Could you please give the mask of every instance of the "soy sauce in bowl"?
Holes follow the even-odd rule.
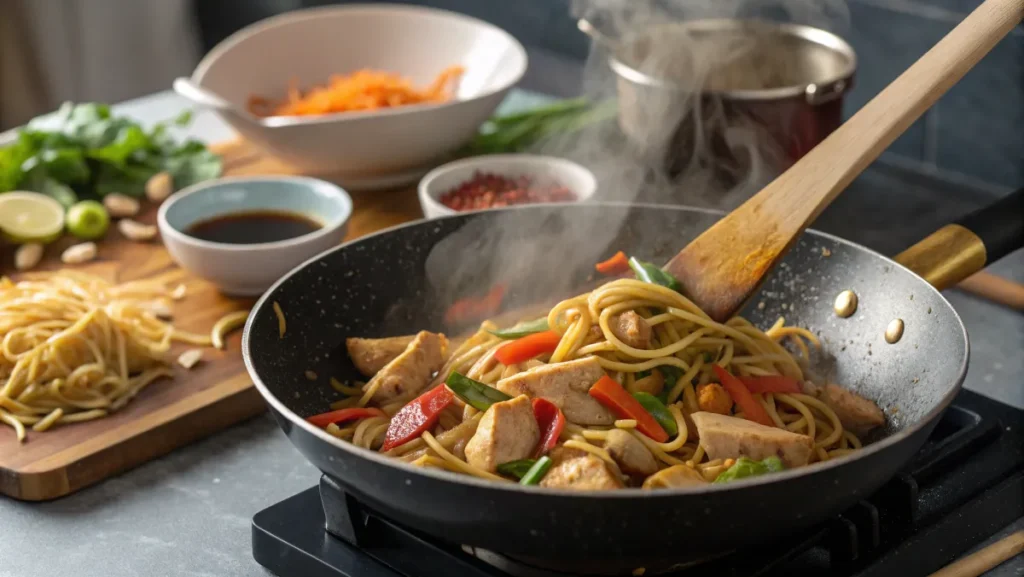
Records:
[[[186,234],[195,238],[211,242],[230,244],[257,244],[281,241],[296,238],[316,231],[322,228],[322,224],[305,215],[283,211],[262,210],[228,214],[197,222],[187,228]]]

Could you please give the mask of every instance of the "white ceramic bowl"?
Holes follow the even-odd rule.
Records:
[[[453,99],[447,103],[399,107],[380,111],[344,113],[302,118],[299,122],[271,128],[255,123],[249,117],[221,112],[222,117],[245,138],[287,162],[312,173],[349,176],[354,180],[412,171],[414,181],[433,164],[472,139],[481,124],[487,120],[528,67],[525,48],[505,31],[481,20],[438,9],[398,5],[351,5],[300,10],[267,19],[242,29],[220,43],[199,63],[190,80],[244,109],[250,96],[283,97],[293,80],[302,88],[325,84],[330,76],[368,68],[396,73],[423,87],[431,82],[445,68],[461,64],[466,70]]]
[[[158,224],[164,244],[173,259],[184,269],[214,284],[224,293],[241,296],[253,296],[261,294],[291,269],[319,253],[336,246],[344,239],[352,211],[352,200],[345,191],[330,183],[308,177],[237,177],[204,182],[175,193],[162,204],[158,213]],[[207,241],[190,236],[187,232],[193,224],[220,216],[254,211],[272,211],[296,213],[320,223],[322,227],[316,231],[297,237],[280,241],[254,244],[232,244]]]
[[[556,157],[522,154],[498,154],[473,157],[452,162],[437,168],[424,176],[418,187],[418,194],[422,210],[427,219],[458,213],[438,200],[446,192],[471,179],[477,172],[494,174],[505,177],[533,176],[539,179],[549,179],[563,185],[575,193],[578,201],[582,202],[591,198],[597,190],[596,178],[591,171],[574,162]]]

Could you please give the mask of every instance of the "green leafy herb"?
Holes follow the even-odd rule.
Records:
[[[554,102],[549,105],[526,111],[491,118],[482,128],[480,134],[462,151],[464,155],[522,152],[554,135],[562,135],[574,133],[590,125],[612,119],[617,113],[617,106],[614,100],[592,105],[584,97]]]
[[[51,131],[23,128],[13,143],[0,148],[0,193],[12,190],[29,190],[49,195],[68,207],[82,198],[99,197],[115,192],[135,196],[143,196],[147,180],[160,171],[166,171],[172,175],[176,187],[180,188],[220,176],[222,169],[222,161],[201,143],[194,141],[178,143],[168,126],[186,126],[191,120],[191,111],[183,112],[169,123],[160,123],[148,131],[131,119],[111,116],[110,106],[98,103],[66,104],[57,112],[62,124],[59,130]]]
[[[494,403],[512,399],[512,397],[492,387],[469,378],[457,372],[453,371],[448,377],[445,382],[450,389],[465,402],[478,410],[485,411]]]
[[[741,479],[772,473],[784,471],[785,468],[778,456],[770,456],[761,461],[756,461],[746,457],[739,458],[733,466],[719,474],[713,483],[726,483]]]
[[[497,472],[500,474],[512,477],[519,479],[523,478],[536,463],[536,459],[522,459],[497,465]]]
[[[666,287],[676,291],[681,291],[682,287],[678,280],[671,275],[655,265],[651,263],[640,261],[633,256],[628,261],[637,278],[641,281]]]
[[[656,397],[648,393],[642,392],[637,392],[632,395],[641,405],[646,411],[652,415],[670,437],[675,437],[678,433],[678,428],[674,418],[664,403]]]
[[[549,326],[546,317],[535,320],[519,323],[511,327],[504,329],[489,331],[492,334],[503,339],[517,339],[532,334],[549,330]]]
[[[552,459],[546,455],[538,459],[534,465],[521,477],[520,482],[521,485],[538,485],[553,464]]]

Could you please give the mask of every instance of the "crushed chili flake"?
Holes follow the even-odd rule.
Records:
[[[528,176],[508,177],[487,173],[475,172],[472,178],[441,195],[440,200],[442,204],[457,211],[477,210],[523,204],[575,201],[578,197],[573,191],[556,182],[537,182],[535,178]]]

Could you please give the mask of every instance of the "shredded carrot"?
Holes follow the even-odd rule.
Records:
[[[291,82],[287,91],[287,96],[282,102],[258,96],[252,96],[249,100],[249,111],[259,116],[303,116],[355,111],[366,111],[415,104],[446,102],[452,98],[452,90],[465,70],[463,66],[452,66],[442,71],[431,85],[422,90],[414,88],[411,82],[394,73],[371,70],[360,70],[348,75],[333,75],[326,86],[316,86],[303,93],[295,80]]]

